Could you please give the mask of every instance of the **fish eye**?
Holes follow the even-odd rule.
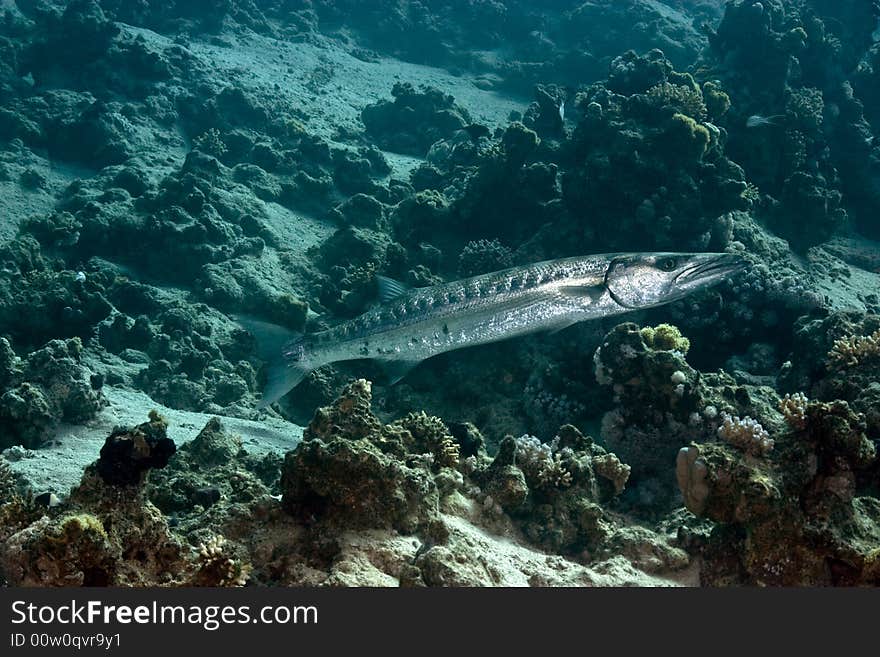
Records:
[[[670,272],[676,269],[677,263],[675,258],[665,258],[660,260],[657,265],[659,269],[666,272]]]

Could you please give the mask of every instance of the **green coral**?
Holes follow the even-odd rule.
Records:
[[[83,537],[92,537],[96,539],[105,540],[108,538],[105,528],[99,519],[94,515],[87,513],[81,513],[66,517],[61,521],[58,531],[60,537],[64,538],[66,542],[76,541]]]
[[[192,140],[193,149],[218,158],[222,157],[228,150],[226,145],[219,130],[215,128],[211,128]]]
[[[711,135],[707,128],[688,115],[677,112],[670,119],[666,125],[665,138],[669,156],[686,161],[699,161],[707,151],[711,140]]]
[[[687,337],[683,336],[680,330],[675,326],[663,323],[655,327],[645,327],[640,330],[640,334],[646,345],[654,349],[669,351],[678,351],[683,354],[687,354],[690,348],[690,341]]]
[[[707,107],[700,89],[695,85],[680,85],[665,81],[652,87],[648,90],[647,95],[650,104],[659,109],[688,116],[698,120],[704,120],[707,116]]]
[[[707,81],[702,86],[703,97],[709,117],[713,120],[717,120],[727,113],[731,106],[731,101],[727,93],[723,91],[718,83],[711,81]]]

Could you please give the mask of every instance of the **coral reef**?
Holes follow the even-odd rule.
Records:
[[[742,195],[746,188],[745,174],[740,167],[724,155],[728,138],[725,129],[706,122],[707,110],[702,89],[689,74],[677,72],[660,51],[652,51],[641,57],[631,52],[613,60],[608,81],[591,85],[576,98],[583,116],[571,140],[573,165],[563,176],[562,190],[567,209],[574,216],[590,217],[591,236],[610,249],[620,248],[626,239],[626,248],[669,248],[673,244],[696,250],[723,248],[729,238],[719,218],[726,212],[747,207]],[[614,221],[600,219],[615,216]],[[722,93],[716,87],[711,93]]]
[[[869,2],[750,0],[689,3],[672,0],[429,3],[409,0],[358,2],[44,0],[3,4],[0,36],[0,293],[0,559],[3,585],[428,585],[557,585],[698,583],[709,585],[875,585],[880,583],[880,464],[880,244],[880,142],[880,66],[876,8]],[[547,259],[592,252],[727,251],[749,262],[748,270],[711,290],[610,323],[601,321],[430,359],[397,385],[370,385],[362,376],[388,381],[368,362],[341,363],[318,370],[272,409],[256,410],[267,358],[236,321],[249,315],[299,333],[327,330],[375,304],[377,275],[425,286]],[[52,476],[91,449],[61,487]],[[94,449],[76,442],[87,428],[96,431]],[[187,418],[179,428],[148,410]],[[46,477],[33,477],[34,462],[45,463]]]
[[[2,515],[0,561],[5,579],[13,585],[176,585],[239,586],[246,583],[323,584],[479,585],[508,583],[595,582],[604,565],[627,553],[634,570],[617,575],[622,581],[677,571],[688,565],[687,555],[659,533],[604,510],[600,504],[623,491],[630,469],[571,426],[564,426],[549,446],[532,437],[506,438],[497,457],[490,458],[473,427],[449,428],[438,418],[416,413],[384,425],[371,410],[371,384],[361,379],[350,384],[332,405],[318,410],[301,443],[286,455],[285,462],[249,460],[236,437],[229,435],[215,417],[195,439],[170,456],[167,468],[154,460],[138,477],[123,482],[101,476],[107,456],[104,452],[64,503],[36,516]],[[220,489],[222,477],[228,480],[218,501],[206,507],[193,487],[212,480]],[[559,550],[578,559],[540,566],[535,562],[536,548]],[[147,431],[164,436],[165,424],[156,416],[127,434],[147,442]],[[485,560],[485,551],[499,549],[508,544],[508,564],[492,566]],[[275,498],[253,472],[260,471],[267,482],[279,473],[281,496]],[[132,454],[129,465],[148,465]],[[7,501],[0,507],[4,512],[20,502]],[[166,517],[150,498],[173,515]]]
[[[596,379],[601,385],[612,387],[614,406],[603,415],[601,436],[605,444],[632,467],[631,483],[640,507],[661,508],[677,503],[669,470],[681,447],[691,442],[727,442],[754,455],[766,454],[773,449],[773,435],[785,424],[777,411],[778,397],[771,387],[754,383],[740,384],[725,372],[705,373],[695,370],[684,358],[692,343],[674,326],[664,325],[639,329],[634,323],[620,324],[604,338],[594,357]]]
[[[879,538],[877,521],[880,511],[875,498],[858,495],[857,475],[876,460],[876,447],[864,435],[864,417],[852,411],[846,403],[809,401],[804,408],[804,416],[776,439],[776,449],[759,459],[736,447],[714,444],[683,446],[677,461],[677,476],[688,509],[717,523],[699,546],[706,562],[701,577],[703,584],[714,585],[735,582],[762,585],[877,585],[876,545]]]
[[[565,554],[597,554],[605,550],[614,532],[614,520],[602,509],[602,502],[623,491],[631,469],[569,424],[562,427],[551,443],[543,443],[533,436],[509,437],[502,441],[498,453],[487,468],[474,474],[487,496],[484,505],[497,504],[522,525],[526,536],[544,549]]]
[[[114,477],[107,477],[107,455],[102,453],[100,461],[88,468],[79,487],[73,490],[67,503],[51,510],[48,514],[9,535],[0,552],[0,568],[9,584],[23,586],[137,586],[179,583],[189,568],[187,550],[172,533],[161,513],[145,499],[142,475],[121,481]],[[129,450],[126,469],[119,457],[113,472],[134,468],[144,472],[152,463]],[[164,424],[156,418],[134,430],[129,436],[146,444],[145,431],[164,432]]]
[[[878,387],[880,380],[880,370],[871,338],[880,328],[880,317],[849,312],[840,312],[816,319],[806,317],[797,323],[792,350],[792,358],[780,372],[779,381],[781,389],[793,396],[799,393],[824,402],[845,401],[856,411],[865,415],[868,425],[868,434],[872,440],[880,440],[880,415],[877,411]]]
[[[761,3],[754,0],[742,0],[728,4],[721,22],[711,33],[698,70],[723,84],[730,93],[733,108],[725,123],[730,133],[729,152],[771,202],[762,204],[761,213],[777,232],[801,251],[843,230],[852,219],[870,234],[876,234],[866,218],[877,210],[878,190],[871,180],[878,170],[877,158],[872,153],[870,127],[864,116],[865,104],[859,96],[864,89],[848,79],[865,80],[864,67],[858,64],[860,47],[868,51],[867,33],[856,34],[870,25],[870,17],[840,16],[840,10],[825,3]],[[749,117],[774,117],[769,123],[747,121]],[[841,202],[844,194],[849,197],[845,208]],[[868,3],[862,3],[861,12],[868,11]]]

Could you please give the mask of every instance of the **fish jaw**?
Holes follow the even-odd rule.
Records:
[[[748,267],[748,262],[740,256],[733,254],[722,253],[720,254],[702,254],[693,258],[693,264],[678,274],[675,280],[676,285],[682,297],[697,291],[714,286],[743,271]]]

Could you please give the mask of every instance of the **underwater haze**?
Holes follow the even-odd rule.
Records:
[[[0,586],[860,586],[880,584],[880,56],[880,3],[873,0],[302,0],[0,0]]]

